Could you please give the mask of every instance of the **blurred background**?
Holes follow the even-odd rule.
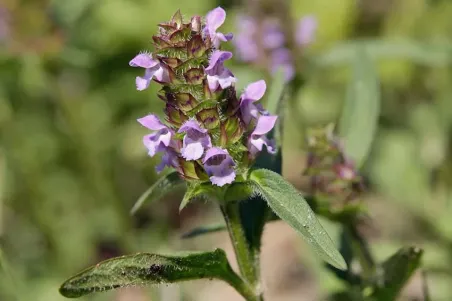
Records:
[[[156,96],[157,84],[142,93],[135,90],[134,78],[142,72],[127,65],[140,49],[152,51],[151,37],[157,30],[156,24],[168,20],[178,8],[187,18],[195,14],[203,15],[220,4],[229,13],[222,32],[243,30],[236,21],[239,16],[248,13],[258,1],[234,0],[76,0],[0,0],[0,299],[51,300],[62,299],[57,288],[66,278],[84,268],[106,258],[137,252],[161,252],[184,250],[210,250],[219,245],[232,257],[227,235],[223,232],[186,240],[180,239],[180,235],[192,227],[221,221],[221,215],[213,203],[193,203],[179,215],[178,208],[183,191],[145,206],[134,217],[128,213],[136,200],[157,178],[154,167],[158,159],[148,157],[140,139],[147,132],[135,120],[151,112],[160,113],[164,105]],[[405,244],[421,246],[425,251],[423,262],[432,299],[452,299],[452,143],[452,0],[273,0],[287,11],[281,20],[288,29],[306,15],[316,17],[315,39],[298,51],[293,50],[293,60],[307,62],[296,66],[303,79],[286,105],[283,175],[301,190],[307,184],[302,174],[306,157],[305,128],[337,121],[345,98],[353,47],[358,43],[367,48],[378,68],[381,86],[381,115],[371,153],[362,170],[369,185],[364,199],[373,223],[367,234],[376,259],[383,259]],[[295,233],[282,222],[272,222],[266,229],[263,241],[263,272],[267,298],[296,300],[323,299],[342,286]],[[132,288],[87,296],[94,300],[240,299],[237,294],[221,282],[197,281],[166,287]],[[252,81],[272,78],[262,66],[242,61],[237,57],[229,66],[239,80],[239,90]],[[404,291],[403,299],[422,298],[420,277],[416,274]],[[337,226],[324,220],[325,225],[336,241]],[[225,48],[234,50],[234,43],[229,43]]]

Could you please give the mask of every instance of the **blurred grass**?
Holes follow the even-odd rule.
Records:
[[[0,299],[61,299],[57,290],[60,282],[73,273],[101,259],[125,253],[178,248],[172,239],[182,222],[196,210],[196,206],[179,215],[177,209],[179,195],[142,210],[135,218],[128,214],[134,202],[156,178],[154,167],[156,160],[148,158],[141,144],[141,137],[145,132],[134,120],[150,112],[159,112],[163,105],[155,96],[157,85],[144,92],[135,91],[134,77],[142,71],[128,67],[128,61],[140,50],[151,49],[150,38],[156,29],[156,23],[166,20],[179,7],[185,16],[205,13],[220,3],[204,0],[185,1],[141,0],[136,1],[118,0],[3,0],[1,5],[0,45],[0,247],[17,284],[27,291],[19,291],[9,285],[11,276],[0,274]],[[299,182],[302,165],[295,165],[303,155],[303,127],[335,121],[339,116],[350,74],[350,63],[355,45],[365,46],[377,64],[381,85],[382,108],[375,143],[363,171],[369,179],[371,192],[375,198],[371,208],[383,235],[371,239],[377,249],[381,240],[394,246],[413,241],[425,246],[426,268],[433,271],[431,279],[451,283],[450,273],[434,273],[439,268],[452,266],[452,225],[449,218],[452,213],[452,100],[452,2],[447,0],[394,0],[376,1],[328,0],[308,1],[290,0],[293,20],[310,13],[319,17],[318,38],[308,51],[313,66],[305,71],[306,84],[287,105],[286,130],[284,172],[295,182]],[[238,87],[243,88],[249,82],[264,77],[257,69],[235,62],[232,69],[239,78]],[[452,288],[432,281],[431,296],[435,299],[452,298]],[[234,31],[234,16],[243,9],[238,1],[221,1],[221,5],[229,6],[231,14],[225,27]],[[147,298],[158,299],[157,290],[151,289],[145,292]],[[87,298],[97,299],[115,298],[115,292]]]

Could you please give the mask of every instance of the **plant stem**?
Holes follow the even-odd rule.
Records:
[[[259,271],[260,271],[259,255],[256,255],[256,251],[252,251],[249,246],[246,238],[244,229],[240,219],[239,205],[238,202],[230,202],[224,205],[221,205],[221,210],[223,214],[228,230],[235,253],[240,272],[242,276],[254,293],[254,300],[263,300],[263,296],[261,292]]]
[[[359,233],[354,224],[351,224],[345,227],[350,237],[352,245],[352,248],[357,256],[361,266],[362,272],[363,277],[368,278],[372,277],[375,272],[375,263],[369,249],[366,241]]]
[[[252,287],[250,287],[241,277],[234,273],[234,275],[230,275],[227,280],[224,280],[230,285],[248,301],[260,301],[261,299],[260,295],[256,295]]]

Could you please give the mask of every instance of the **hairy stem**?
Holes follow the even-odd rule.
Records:
[[[259,274],[260,270],[259,252],[251,249],[248,244],[240,218],[239,205],[237,202],[231,202],[221,206],[221,210],[223,214],[228,230],[238,263],[239,269],[242,276],[248,284],[248,285],[253,291],[255,300],[263,300],[263,295],[261,291],[260,280]]]
[[[229,278],[225,281],[235,289],[236,289],[238,293],[242,295],[247,301],[259,301],[261,300],[259,295],[256,295],[252,287],[241,278],[237,275],[235,274],[227,277]]]

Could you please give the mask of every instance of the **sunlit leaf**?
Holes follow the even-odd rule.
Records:
[[[333,242],[320,223],[306,201],[298,191],[280,175],[274,172],[264,169],[260,169],[252,172],[249,178],[256,184],[256,188],[271,208],[281,219],[285,221],[303,236],[319,256],[332,265],[340,269],[346,269],[347,266],[342,256],[337,250]]]
[[[172,172],[166,175],[165,175],[159,179],[147,190],[143,193],[137,201],[132,208],[130,212],[133,215],[142,207],[145,202],[150,201],[154,202],[162,198],[167,194],[183,187],[185,183],[179,176],[177,172]]]

